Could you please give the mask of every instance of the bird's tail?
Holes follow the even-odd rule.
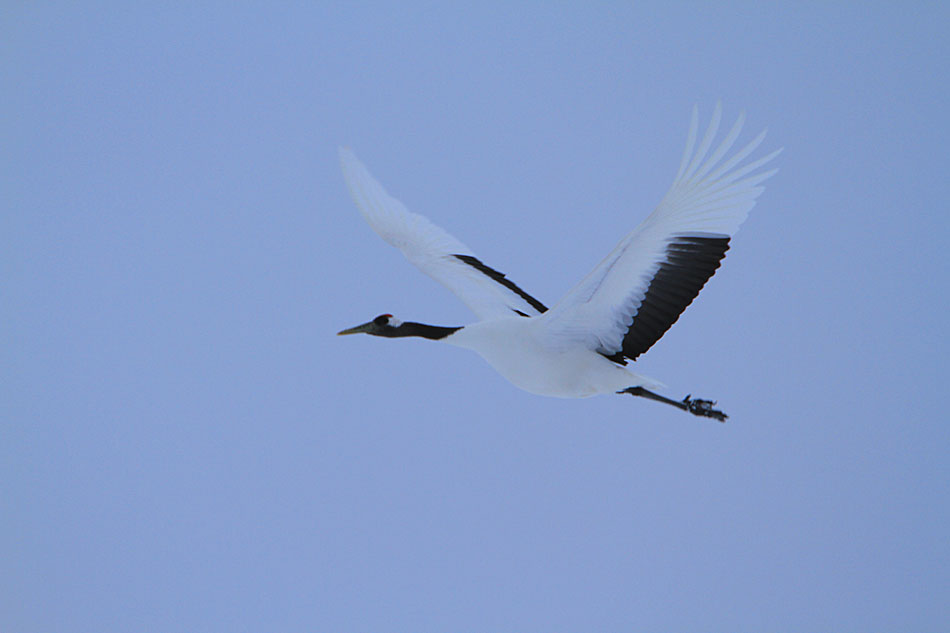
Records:
[[[638,374],[632,372],[628,372],[631,377],[630,387],[643,387],[652,390],[663,390],[667,388],[665,384],[650,377]]]

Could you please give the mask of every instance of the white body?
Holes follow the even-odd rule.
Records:
[[[445,342],[475,351],[506,379],[517,387],[533,394],[565,398],[582,398],[605,393],[614,393],[630,386],[661,388],[661,384],[649,378],[635,374],[598,353],[576,345],[562,345],[548,335],[539,318],[525,318],[516,316],[474,323],[445,338]]]
[[[780,150],[747,164],[742,163],[764,139],[764,131],[734,155],[726,157],[741,132],[743,115],[711,153],[722,112],[718,104],[706,133],[698,140],[698,115],[694,108],[684,156],[671,188],[655,210],[635,229],[624,236],[609,255],[549,310],[502,275],[481,263],[465,244],[389,195],[348,148],[339,150],[346,181],[364,218],[383,239],[401,250],[408,260],[451,290],[483,320],[440,339],[475,351],[516,387],[535,394],[571,398],[616,392],[629,387],[658,387],[661,383],[632,373],[607,357],[642,353],[673,323],[692,298],[684,299],[662,329],[651,326],[652,313],[670,304],[657,288],[670,270],[686,279],[704,265],[688,257],[677,259],[683,240],[708,240],[727,244],[747,216],[763,189],[759,184],[777,171],[760,171]],[[626,336],[652,329],[654,334],[638,352],[628,353]],[[696,292],[716,268],[726,249],[722,249],[711,271],[708,266]],[[667,286],[673,295],[679,289],[676,279]]]

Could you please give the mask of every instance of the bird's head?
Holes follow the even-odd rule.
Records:
[[[399,327],[404,323],[390,314],[383,314],[366,323],[340,331],[337,335],[346,335],[362,333],[378,336],[392,337],[399,336]]]

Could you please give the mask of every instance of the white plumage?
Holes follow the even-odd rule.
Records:
[[[361,213],[373,230],[388,243],[401,250],[407,259],[421,270],[451,290],[482,320],[512,316],[514,309],[532,316],[541,314],[523,298],[456,257],[455,255],[475,256],[471,249],[423,216],[410,211],[399,201],[391,197],[349,148],[341,148],[339,153],[345,179]]]
[[[628,371],[622,366],[650,347],[669,328],[718,267],[731,239],[763,190],[761,183],[778,170],[760,171],[782,150],[777,150],[757,160],[743,163],[765,138],[765,131],[726,159],[741,131],[744,119],[742,115],[710,155],[722,115],[718,104],[708,128],[697,146],[698,114],[693,110],[685,151],[671,188],[655,210],[638,227],[624,237],[609,255],[549,310],[499,272],[483,264],[466,245],[389,195],[348,148],[339,151],[346,182],[365,220],[384,240],[401,250],[409,261],[454,292],[482,321],[458,329],[397,322],[388,314],[340,334],[363,332],[387,337],[418,336],[444,341],[476,351],[510,382],[531,393],[560,397],[584,397],[602,393],[626,392],[666,402],[700,415],[725,419],[708,401],[686,399],[680,403],[646,391],[661,384]]]

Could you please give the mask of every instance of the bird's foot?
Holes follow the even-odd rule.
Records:
[[[717,420],[724,423],[728,417],[726,414],[713,408],[716,402],[707,400],[697,399],[691,399],[690,395],[687,395],[682,402],[685,406],[687,411],[695,415],[703,417],[709,417]]]

